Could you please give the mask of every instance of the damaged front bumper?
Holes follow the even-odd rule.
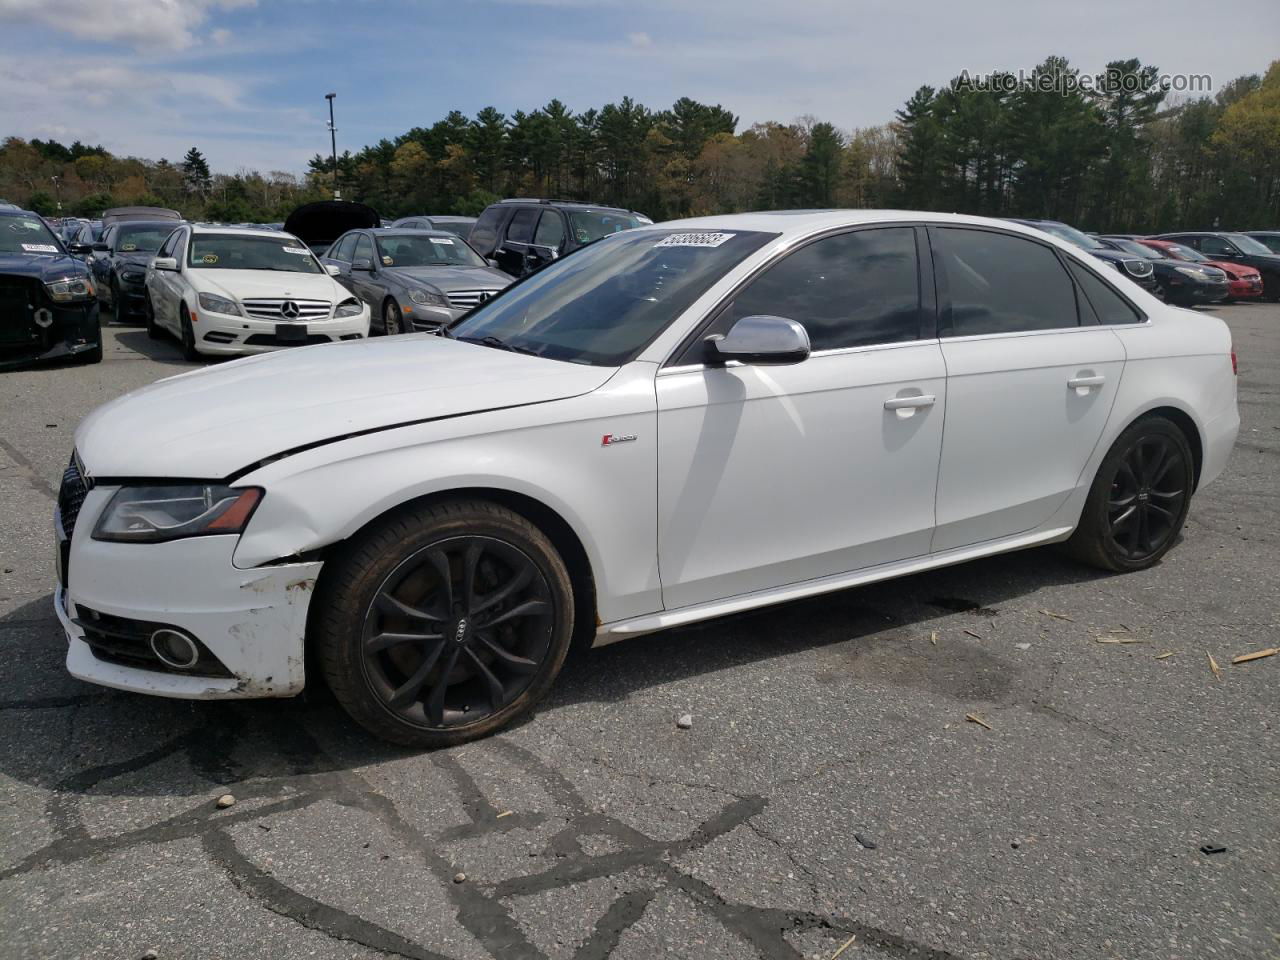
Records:
[[[68,638],[67,668],[73,677],[127,691],[187,699],[217,699],[294,696],[305,687],[305,631],[309,604],[321,566],[318,561],[239,569],[232,562],[239,536],[206,536],[153,544],[102,542],[90,538],[97,516],[116,488],[93,488],[85,498],[67,548],[60,513],[54,517],[61,559],[54,607]],[[148,644],[150,633],[158,627],[180,631],[199,642],[201,663],[185,671],[165,664]]]
[[[10,309],[0,316],[0,370],[16,368],[30,363],[72,358],[100,347],[101,339],[98,304],[93,301],[62,305],[36,301],[24,310]]]

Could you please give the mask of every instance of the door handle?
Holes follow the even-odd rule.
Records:
[[[1100,386],[1105,383],[1105,376],[1101,375],[1091,375],[1087,376],[1080,376],[1069,379],[1067,383],[1068,388],[1076,390],[1078,394],[1083,395],[1088,392],[1091,388]]]
[[[935,404],[937,398],[932,395],[913,395],[915,396],[894,397],[884,401],[884,409],[896,412],[899,419],[905,419],[914,415],[917,409],[926,408]]]

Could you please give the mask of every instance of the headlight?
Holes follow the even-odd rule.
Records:
[[[237,316],[242,315],[239,306],[232,300],[209,293],[199,293],[198,301],[201,308],[215,313]]]
[[[45,283],[45,287],[51,299],[57,302],[65,302],[88,299],[94,296],[94,288],[89,278],[75,277],[69,277]]]
[[[354,298],[350,298],[338,303],[334,314],[335,318],[346,318],[360,315],[363,308],[361,302]]]
[[[142,282],[145,278],[145,274],[141,272],[122,272],[122,277],[125,281],[136,282]]]
[[[160,542],[194,536],[241,533],[262,496],[263,491],[257,487],[235,488],[223,485],[126,486],[116,493],[103,512],[92,535],[94,540],[128,542]]]
[[[1176,267],[1175,269],[1178,273],[1196,280],[1205,281],[1210,279],[1208,272],[1200,268],[1192,267]]]
[[[418,304],[439,306],[444,307],[448,307],[448,301],[443,295],[437,291],[420,288],[414,288],[409,290],[409,297],[413,302]]]

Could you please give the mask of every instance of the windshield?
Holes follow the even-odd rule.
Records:
[[[718,279],[777,234],[754,232],[681,232],[670,230],[648,230],[605,240],[552,263],[469,315],[452,330],[457,338],[565,361],[614,367],[630,360]]]
[[[1243,252],[1250,255],[1272,255],[1272,251],[1261,242],[1251,237],[1241,234],[1224,234],[1224,236],[1232,242]]]
[[[293,238],[227,234],[197,234],[192,237],[187,263],[194,268],[265,270],[315,274],[323,271],[308,248]]]
[[[465,239],[469,236],[474,221],[470,220],[454,221],[445,221],[435,220],[433,223],[433,229],[446,232]]]
[[[1130,253],[1145,259],[1154,260],[1163,259],[1162,255],[1154,250],[1136,241],[1122,238],[1109,238],[1109,242],[1113,244],[1121,251]]]
[[[578,243],[586,245],[613,234],[643,225],[637,216],[621,212],[569,212],[570,227]]]
[[[125,224],[120,227],[115,238],[115,251],[120,252],[156,252],[164,241],[176,227],[175,223],[147,223],[143,224]]]
[[[1171,243],[1164,247],[1159,249],[1174,258],[1194,262],[1206,262],[1210,259],[1193,248],[1182,244]]]
[[[34,254],[59,255],[63,253],[63,248],[57,239],[40,218],[24,216],[2,216],[0,220],[0,254]]]
[[[1103,244],[1079,230],[1061,223],[1051,222],[1034,222],[1033,226],[1060,239],[1087,250],[1103,250],[1108,249]]]
[[[485,262],[459,237],[421,233],[406,233],[376,236],[376,241],[381,264],[386,267],[416,267],[438,265],[461,266],[485,266]]]

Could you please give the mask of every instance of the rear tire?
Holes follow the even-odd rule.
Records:
[[[328,564],[312,606],[308,635],[334,697],[357,723],[380,738],[403,745],[432,748],[455,745],[489,735],[531,709],[546,693],[560,670],[570,646],[574,625],[573,589],[566,566],[548,538],[524,517],[488,501],[461,500],[404,508],[379,521],[352,540],[342,554]]]
[[[1195,480],[1193,455],[1186,436],[1176,424],[1161,416],[1149,416],[1134,422],[1119,436],[1103,460],[1091,488],[1076,530],[1066,545],[1069,552],[1082,561],[1109,571],[1126,572],[1145,569],[1157,563],[1176,541],[1188,511]]]

